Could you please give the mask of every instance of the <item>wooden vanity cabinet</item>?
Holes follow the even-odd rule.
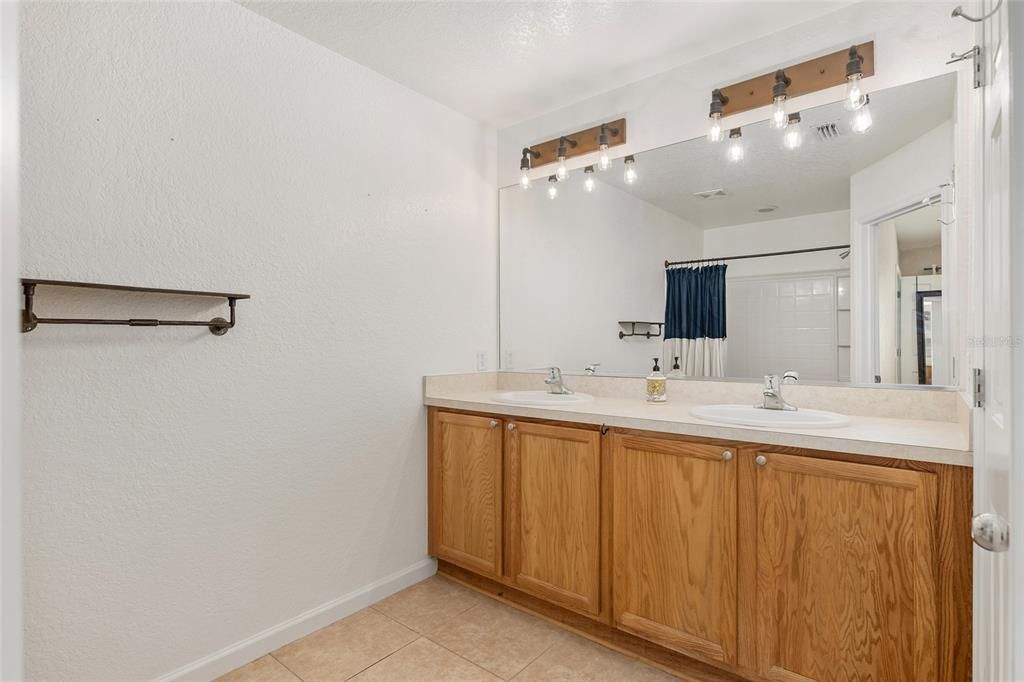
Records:
[[[823,459],[753,449],[742,454],[746,493],[740,496],[748,518],[750,551],[743,561],[752,562],[757,670],[765,679],[791,682],[864,680],[921,681],[938,679],[938,637],[936,575],[939,564],[936,554],[937,475],[932,472]]]
[[[506,468],[506,520],[507,578],[520,589],[572,610],[593,616],[601,612],[602,525],[601,520],[602,477],[600,433],[596,427],[588,429],[509,420],[505,444]]]
[[[617,627],[674,650],[723,663],[735,663],[737,634],[737,460],[735,448],[700,444],[652,437],[614,433],[611,437],[613,506],[612,583],[614,623]]]
[[[964,467],[576,425],[455,413],[431,407],[429,469],[430,547],[441,572],[692,679],[798,682],[969,680],[971,668],[971,470]]]
[[[428,538],[429,550],[432,555],[486,576],[497,577],[502,576],[503,529],[503,419],[432,410],[429,423],[428,484],[429,511]]]

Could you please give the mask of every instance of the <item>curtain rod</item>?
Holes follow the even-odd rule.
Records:
[[[666,269],[672,266],[702,263],[711,263],[730,260],[780,256],[823,251],[846,249],[850,248],[849,244],[841,245],[775,252],[713,258],[709,258],[678,261],[665,261],[665,267]]]

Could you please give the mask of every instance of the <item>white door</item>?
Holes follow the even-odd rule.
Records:
[[[1024,402],[1023,382],[1024,364],[1013,340],[1024,322],[1015,309],[1024,306],[1024,294],[1020,289],[1024,279],[1014,266],[1019,263],[1016,254],[1022,250],[1020,235],[1011,233],[1012,202],[1022,200],[1011,196],[1011,100],[1009,31],[1008,14],[1024,11],[1007,0],[984,0],[982,12],[995,14],[977,25],[978,43],[982,49],[984,87],[980,91],[980,115],[981,215],[980,256],[984,337],[977,358],[983,364],[985,381],[984,407],[975,413],[974,505],[976,540],[974,560],[974,680],[985,681],[1024,680],[1024,654],[1016,644],[1021,631],[1010,616],[1024,589],[1012,580],[1010,551],[981,548],[980,528],[984,520],[990,530],[1013,519],[1011,504],[1011,478],[1024,472],[1024,465],[1014,461],[1014,424]]]

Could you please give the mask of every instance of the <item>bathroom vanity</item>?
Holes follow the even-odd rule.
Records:
[[[425,391],[429,423],[429,549],[445,575],[623,651],[637,655],[689,679],[822,680],[965,680],[971,676],[971,472],[962,423],[854,416],[849,427],[818,432],[722,427],[685,417],[688,405],[647,406],[639,399],[617,397],[597,382],[594,401],[569,408],[521,407],[492,401],[493,391],[450,383],[443,389]],[[897,435],[889,443],[858,440],[857,429]]]

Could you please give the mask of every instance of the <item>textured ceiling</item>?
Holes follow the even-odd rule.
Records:
[[[575,2],[564,0],[541,2],[408,2],[237,0],[241,5],[332,50],[471,117],[499,128],[522,121],[836,10],[849,2],[781,2],[763,1],[673,2]]]
[[[799,151],[783,150],[780,131],[770,129],[766,121],[743,129],[746,159],[737,165],[726,160],[727,142],[711,144],[702,137],[636,155],[639,182],[629,187],[623,183],[621,162],[616,161],[613,171],[597,174],[597,178],[675,214],[704,229],[832,211],[848,209],[850,176],[883,158],[952,117],[956,83],[955,74],[946,75],[870,94],[874,126],[864,135],[853,135],[848,128],[849,115],[839,102],[802,112],[804,141]],[[813,127],[835,121],[841,133],[838,138],[825,142],[816,138]],[[698,199],[694,192],[723,188],[729,195],[720,198]],[[582,182],[582,173],[574,173],[567,183]],[[777,206],[772,213],[758,213],[758,207]]]

